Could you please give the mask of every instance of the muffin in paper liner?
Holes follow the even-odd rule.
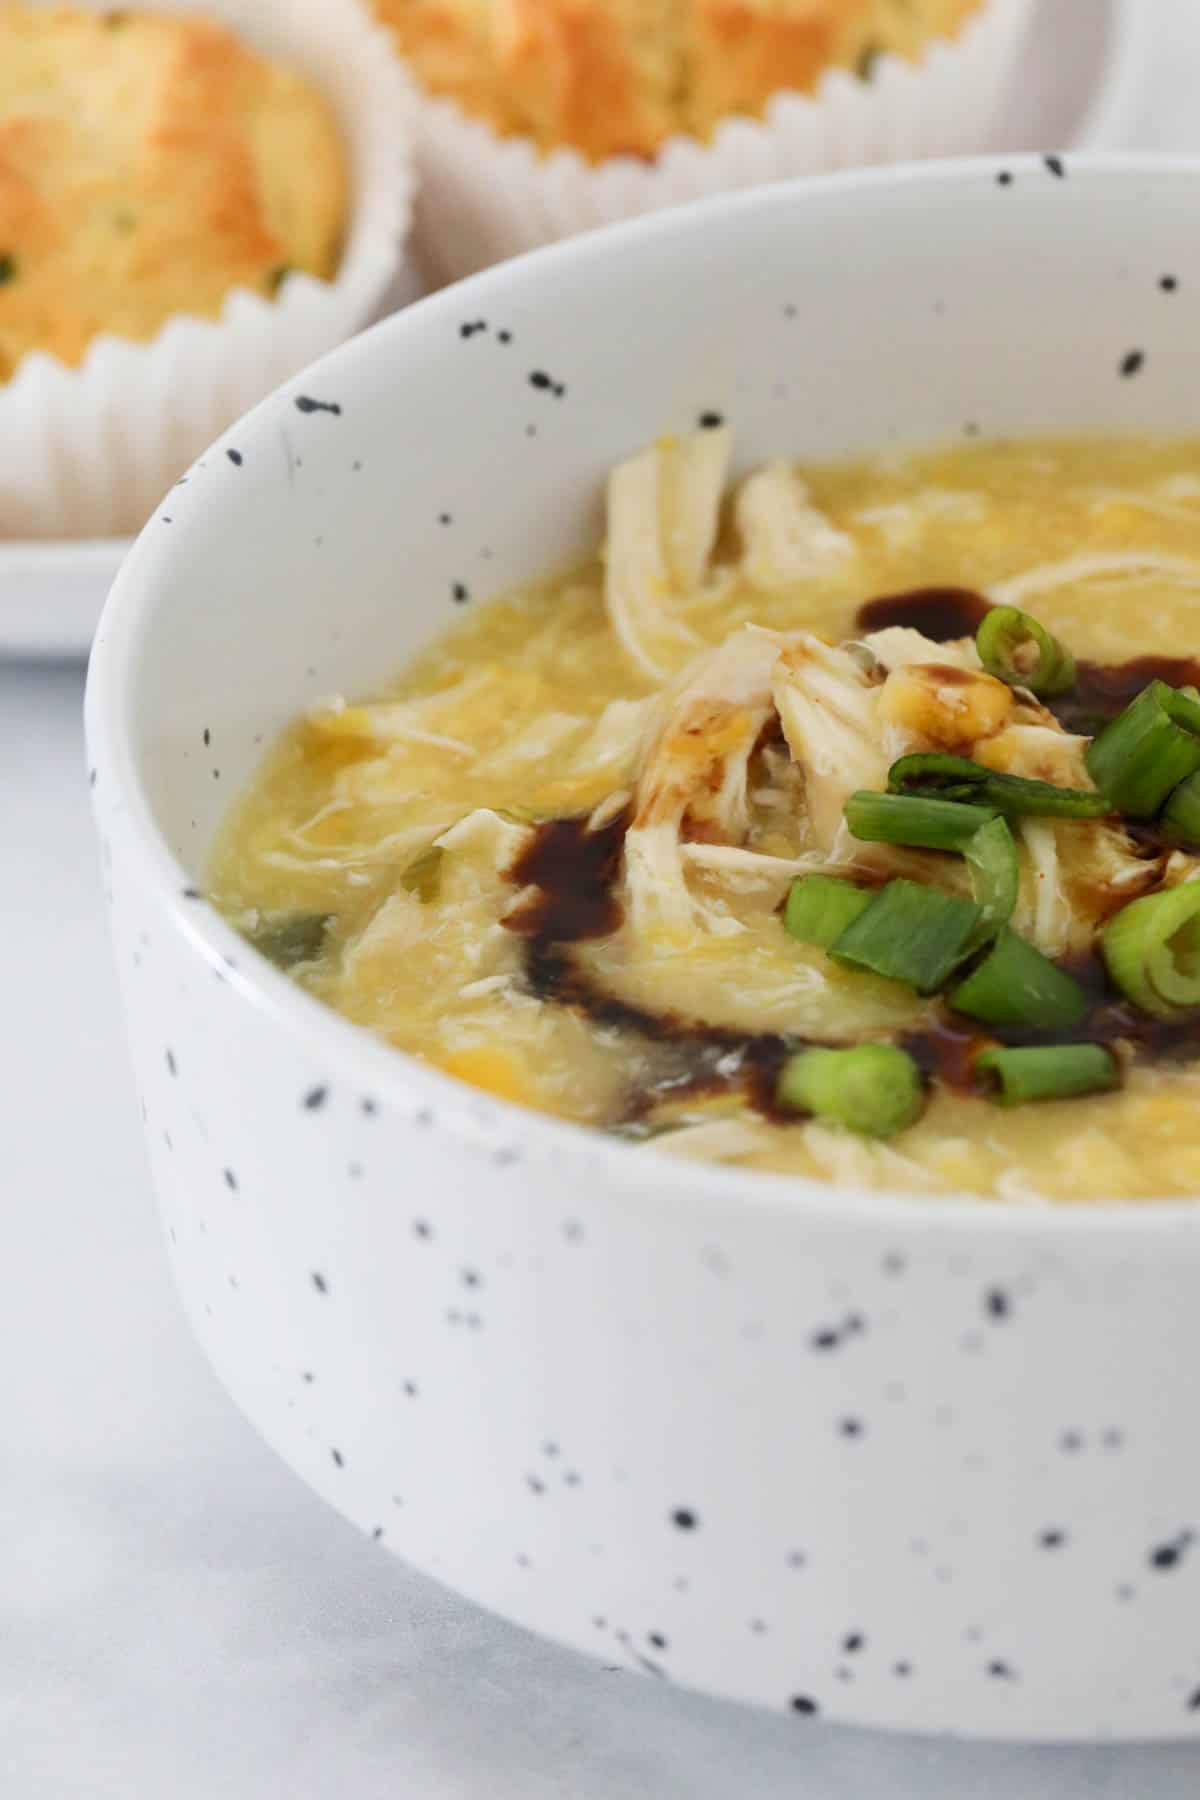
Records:
[[[138,530],[162,495],[212,439],[281,382],[370,321],[391,289],[404,280],[414,188],[411,84],[393,52],[388,34],[372,22],[358,0],[152,0],[145,10],[199,14],[228,25],[253,48],[291,67],[325,95],[338,121],[348,158],[349,196],[344,247],[336,276],[328,283],[294,271],[273,300],[240,288],[231,290],[218,320],[178,314],[149,342],[137,343],[106,335],[94,339],[79,367],[69,368],[43,352],[25,356],[0,392],[0,538],[84,538],[121,536]],[[104,0],[74,0],[92,11],[106,11]]]
[[[621,156],[594,165],[570,148],[541,154],[527,138],[501,138],[484,122],[467,116],[455,101],[420,93],[415,101],[418,169],[417,233],[429,278],[444,282],[573,233],[712,194],[792,177],[875,163],[928,158],[989,148],[1035,0],[986,0],[954,40],[931,40],[918,64],[888,54],[875,63],[868,81],[840,69],[829,70],[814,95],[779,93],[768,104],[765,118],[730,117],[708,143],[681,136],[670,140],[651,162]]]

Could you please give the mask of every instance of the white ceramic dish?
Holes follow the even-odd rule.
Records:
[[[1016,159],[870,173],[756,192],[575,240],[436,296],[344,347],[261,407],[214,448],[123,566],[97,640],[88,705],[95,799],[148,1142],[179,1287],[202,1344],[248,1415],[305,1480],[390,1549],[484,1604],[560,1640],[727,1696],[871,1725],[1028,1738],[1168,1737],[1200,1731],[1195,1585],[1200,1573],[1200,1444],[1193,1429],[1193,1371],[1200,1363],[1200,1207],[1027,1209],[907,1200],[684,1163],[510,1108],[403,1057],[323,1009],[257,958],[197,895],[215,825],[275,731],[315,696],[373,685],[453,616],[456,582],[478,594],[556,568],[595,538],[601,476],[620,455],[714,407],[731,418],[744,464],[951,437],[1065,429],[1200,429],[1192,303],[1200,288],[1200,162]]]
[[[0,541],[0,655],[12,658],[76,657],[87,653],[103,603],[131,542],[122,539],[66,541]]]
[[[1099,150],[1124,143],[1139,96],[1148,36],[1154,25],[1152,11],[1135,0],[1041,0],[1018,90],[1010,97],[996,141],[1012,149],[1078,144]],[[62,542],[0,545],[0,656],[86,656],[107,591],[128,543],[122,539],[103,546]],[[416,296],[416,270],[409,269],[386,303],[389,311]]]

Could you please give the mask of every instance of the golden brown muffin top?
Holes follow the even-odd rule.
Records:
[[[760,115],[771,95],[784,90],[811,92],[828,68],[843,67],[867,74],[874,56],[889,51],[914,59],[932,38],[952,35],[983,0],[375,0],[376,9],[427,90],[453,98],[503,135],[529,136],[543,151],[569,144],[594,161],[623,153],[650,159],[669,136],[682,133],[706,139],[729,114]]]
[[[144,342],[177,313],[216,317],[235,286],[271,296],[292,269],[329,279],[337,270],[347,208],[347,175],[338,129],[327,102],[299,76],[258,55],[223,26],[201,18],[117,12],[98,14],[0,4],[0,382],[11,375],[24,354],[41,348],[73,366],[100,332]]]

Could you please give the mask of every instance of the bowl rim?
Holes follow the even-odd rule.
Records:
[[[101,763],[104,789],[115,788],[142,885],[192,951],[222,976],[239,997],[292,1036],[314,1061],[328,1063],[331,1084],[409,1114],[417,1110],[430,1130],[494,1150],[514,1148],[558,1165],[585,1164],[596,1174],[594,1197],[580,1195],[581,1212],[623,1190],[642,1206],[670,1204],[707,1217],[744,1216],[748,1208],[775,1221],[867,1230],[897,1240],[941,1232],[1069,1243],[1083,1236],[1108,1238],[1200,1231],[1200,1201],[1189,1198],[1016,1203],[967,1194],[926,1195],[696,1161],[615,1139],[591,1127],[526,1109],[479,1091],[387,1044],[310,995],[252,950],[206,899],[168,845],[153,816],[132,742],[137,649],[164,591],[177,540],[146,527],[135,541],[109,594],[90,662],[86,704],[90,773]],[[266,398],[203,454],[216,452],[320,373],[350,374],[374,360],[382,336],[399,338],[460,315],[464,305],[552,273],[560,264],[602,262],[647,238],[693,238],[699,225],[731,216],[804,207],[809,194],[858,196],[910,185],[967,186],[1004,170],[1033,172],[1043,165],[1041,153],[1020,152],[858,169],[727,194],[620,223],[530,252],[427,296],[341,345]],[[1065,157],[1073,177],[1092,182],[1115,176],[1200,180],[1200,155],[1086,151]],[[100,795],[99,814],[111,803]]]

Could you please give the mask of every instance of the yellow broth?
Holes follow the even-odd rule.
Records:
[[[372,699],[406,704],[382,738],[355,703],[297,723],[271,753],[222,830],[212,863],[210,890],[220,909],[248,935],[305,916],[288,957],[305,989],[398,1048],[507,1099],[594,1126],[631,1130],[708,1121],[709,1129],[662,1134],[660,1148],[762,1168],[923,1193],[1072,1201],[1200,1194],[1200,1065],[1137,1063],[1116,1094],[1009,1109],[938,1086],[918,1124],[887,1145],[865,1141],[812,1121],[774,1123],[753,1108],[743,1086],[671,1102],[668,1086],[686,1062],[684,1050],[537,998],[524,978],[523,940],[500,924],[518,898],[508,874],[530,819],[583,815],[634,783],[637,716],[611,704],[644,701],[655,685],[634,669],[609,625],[599,561],[568,576],[476,607]],[[1099,440],[980,444],[903,457],[804,468],[813,504],[858,550],[849,566],[766,593],[738,578],[736,534],[727,515],[715,556],[719,578],[680,601],[680,616],[701,645],[716,645],[747,620],[784,632],[806,627],[835,642],[854,635],[856,608],[869,599],[927,585],[987,588],[1043,564],[1133,552],[1197,561],[1197,578],[1128,566],[1056,585],[1024,603],[1079,656],[1104,663],[1200,648],[1200,442]],[[580,946],[580,958],[599,985],[631,1004],[733,1029],[821,1035],[852,1014],[860,1029],[882,1034],[924,1017],[928,1007],[891,983],[842,971],[784,934],[776,904],[724,884],[718,903],[740,928],[671,947],[638,945],[627,929]],[[759,846],[781,856],[803,847],[803,831],[785,815]],[[466,819],[455,847],[429,853],[434,839]]]

